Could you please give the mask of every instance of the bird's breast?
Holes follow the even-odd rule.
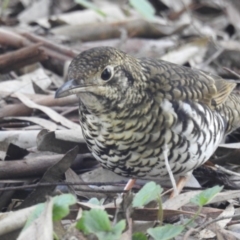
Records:
[[[168,148],[168,160],[174,174],[181,174],[189,171],[204,163],[213,153],[224,136],[225,126],[224,120],[219,113],[214,111],[203,105],[196,103],[164,100],[159,104],[152,104],[149,109],[136,109],[131,111],[139,114],[135,115],[132,113],[128,117],[120,112],[110,112],[104,115],[96,116],[89,113],[82,113],[81,124],[86,142],[89,148],[97,160],[101,162],[103,166],[121,175],[143,178],[159,178],[168,175],[165,165],[165,161],[163,153],[164,149]],[[119,117],[124,115],[124,118]]]

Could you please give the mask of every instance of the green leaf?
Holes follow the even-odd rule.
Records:
[[[100,232],[109,232],[111,229],[111,227],[109,219],[107,214],[106,211],[105,211],[101,209],[92,209],[89,211],[83,211],[82,217],[81,218],[77,223],[76,227],[80,230],[81,230],[86,234]]]
[[[224,188],[219,186],[215,186],[211,188],[205,190],[193,197],[190,201],[191,202],[201,207],[205,205],[211,201],[217,193],[222,192],[220,191]]]
[[[100,206],[102,205],[102,200],[100,201],[96,198],[92,198],[87,202],[89,203]]]
[[[162,188],[154,182],[147,182],[142,188],[135,196],[133,200],[133,207],[141,207],[145,205],[154,200],[156,200],[159,198],[162,191]]]
[[[76,198],[71,194],[62,194],[64,195],[56,196],[53,199],[53,220],[55,221],[60,220],[64,217],[68,215],[70,210],[69,211],[69,206],[75,203],[76,203]],[[45,206],[45,203],[39,203],[41,204],[37,204],[35,208],[28,218],[25,224],[24,229],[25,229],[35,220],[39,217],[44,210]]]
[[[112,228],[110,232],[96,232],[95,234],[98,238],[100,240],[119,240],[123,231],[124,230],[126,225],[125,220],[122,220],[119,222],[113,227]]]
[[[62,194],[64,195],[55,196],[53,199],[53,220],[56,221],[60,220],[69,214],[70,211],[69,206],[75,204],[77,200],[76,199],[72,194]]]
[[[146,235],[140,232],[137,232],[133,234],[132,239],[133,240],[147,240],[148,239]]]
[[[150,1],[144,0],[130,0],[129,2],[134,9],[135,7],[135,10],[139,12],[142,16],[149,20],[152,20],[154,18],[155,10],[153,6],[148,2]]]
[[[89,211],[83,211],[83,213],[82,217],[77,223],[76,227],[80,230],[87,234],[93,233],[97,236],[99,240],[118,240],[120,237],[122,232],[125,228],[126,225],[125,220],[122,220],[112,227],[111,225],[107,214],[106,211],[99,209],[92,209]]]
[[[173,238],[177,236],[184,230],[184,226],[182,225],[172,225],[168,224],[170,225],[160,226],[162,227],[150,228],[147,231],[147,233],[155,240],[160,240],[158,239],[164,240],[168,240]]]
[[[126,221],[124,220],[119,221],[115,226],[113,226],[111,231],[115,236],[119,236],[120,238],[121,233],[122,233],[126,226]]]
[[[104,17],[105,17],[108,15],[105,13],[101,10],[94,4],[89,1],[85,0],[75,0],[76,3],[81,5],[86,8],[93,10]]]

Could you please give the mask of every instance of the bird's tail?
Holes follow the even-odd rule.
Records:
[[[228,134],[240,127],[240,92],[236,91],[233,91],[228,97],[224,103],[221,107],[221,111],[226,119],[228,123],[227,130],[226,128],[226,133]]]

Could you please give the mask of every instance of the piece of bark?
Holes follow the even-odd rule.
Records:
[[[11,179],[31,177],[38,177],[42,175],[49,167],[57,163],[63,156],[62,154],[58,154],[58,155],[38,157],[34,159],[23,160],[5,161],[0,161],[0,179]]]

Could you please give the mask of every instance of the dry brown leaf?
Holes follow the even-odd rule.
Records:
[[[22,22],[32,22],[44,17],[47,17],[49,14],[51,6],[51,1],[47,0],[41,0],[37,1],[34,1],[25,8],[25,10],[21,11],[19,15],[18,14],[18,19]]]
[[[55,131],[55,138],[61,140],[74,142],[79,143],[85,143],[85,141],[82,133],[82,129],[80,128],[81,129],[69,130],[59,130]]]
[[[192,3],[192,0],[183,0],[179,1],[171,0],[161,0],[165,5],[177,12],[178,11],[182,10],[184,8]]]
[[[229,222],[230,222],[232,218],[231,217],[234,215],[235,210],[233,205],[232,204],[228,204],[230,205],[218,216],[218,218],[225,217],[231,216],[229,217],[231,218],[225,219],[221,220],[213,224],[217,224],[221,229],[224,229]],[[207,228],[205,229],[203,229],[199,234],[200,238],[204,238],[205,239],[210,238],[214,238],[216,235],[216,233]]]
[[[240,238],[240,234],[238,233],[233,232],[225,230],[226,229],[218,228],[220,229],[216,232],[217,234],[217,239],[220,240],[239,240]]]
[[[53,200],[51,199],[49,199],[45,204],[44,210],[39,217],[32,222],[27,228],[22,231],[17,239],[18,240],[34,239],[35,240],[52,240],[53,238],[53,225],[52,216]]]
[[[87,172],[83,174],[81,174],[81,177],[84,182],[100,182],[98,183],[105,182],[112,182],[114,185],[114,182],[126,181],[126,183],[129,179],[116,174],[113,172],[108,170],[101,167],[97,168],[92,171]],[[100,186],[102,187],[96,186],[90,186],[97,191],[97,189],[112,190],[122,190],[123,188],[124,187],[110,186]]]
[[[228,223],[232,220],[232,216],[233,216],[235,212],[235,208],[234,208],[233,204],[230,203],[226,208],[219,216],[219,218],[224,217],[228,217],[228,216],[231,218],[221,220],[216,223],[222,228],[225,228]]]
[[[0,213],[0,236],[18,229],[22,228],[27,220],[30,214],[34,211],[35,207],[36,206],[34,206],[20,210],[12,212]]]
[[[64,174],[69,168],[76,157],[78,152],[78,148],[76,145],[76,147],[67,152],[60,160],[53,165],[47,169],[43,176],[40,180],[39,183],[52,183],[59,182]],[[48,185],[50,186],[46,186],[43,188],[40,186],[36,187],[35,190],[28,195],[18,208],[23,208],[34,205],[34,204],[44,202],[46,196],[51,196],[56,186],[52,185]]]
[[[176,210],[185,205],[188,203],[189,203],[190,199],[194,197],[196,195],[202,192],[200,191],[193,191],[189,192],[183,193],[171,199],[169,199],[165,202],[163,204],[163,209],[171,209]],[[221,202],[237,198],[240,196],[240,190],[234,190],[232,191],[221,192],[219,193],[208,203],[214,203]]]
[[[87,153],[90,151],[89,150],[86,145],[85,142],[81,141],[79,143],[73,142],[67,140],[67,141],[59,139],[56,139],[55,134],[58,131],[52,132],[50,132],[45,129],[44,129],[39,132],[39,133],[36,140],[37,144],[37,147],[39,151],[47,151],[64,154],[65,153],[77,145],[79,146],[80,152],[81,153]]]
[[[53,120],[58,123],[60,123],[64,126],[71,129],[80,129],[80,126],[77,124],[71,121],[59,114],[55,111],[48,107],[37,104],[31,100],[25,95],[19,92],[15,94],[19,99],[21,101],[27,106],[30,108],[34,108],[42,111],[46,114]]]
[[[214,203],[226,201],[231,200],[237,198],[239,198],[240,194],[240,190],[233,190],[231,191],[221,192],[216,195],[210,202],[210,203]]]
[[[51,21],[59,21],[64,22],[69,25],[82,25],[91,23],[106,22],[111,22],[119,20],[124,20],[126,17],[122,10],[116,5],[114,4],[109,3],[103,7],[101,7],[101,11],[107,14],[105,15],[107,16],[102,16],[102,15],[93,10],[88,9],[84,10],[61,14],[53,16],[50,17]]]
[[[228,231],[232,233],[232,234],[240,239],[240,234],[239,230],[240,228],[240,224],[238,223],[239,224],[235,224],[228,226]]]
[[[190,199],[192,198],[196,195],[200,193],[202,191],[193,191],[189,192],[183,193],[173,198],[169,199],[163,203],[163,209],[169,209],[176,210],[185,205],[188,203],[189,203]]]
[[[85,198],[89,199],[93,197],[95,197],[99,199],[104,198],[106,198],[106,195],[104,193],[100,193],[96,192],[96,193],[81,191],[81,189],[86,190],[93,190],[87,185],[76,185],[72,186],[69,186],[69,188],[73,191],[75,195]],[[65,181],[68,182],[83,182],[83,181],[70,167],[65,173]]]
[[[161,57],[161,59],[167,61],[181,65],[189,61],[197,56],[198,58],[202,56],[202,59],[207,49],[208,39],[206,38],[202,38],[195,40],[171,51]]]
[[[14,93],[17,92],[25,93],[29,94],[33,94],[35,93],[34,90],[32,83],[33,82],[34,82],[43,89],[47,89],[50,85],[52,81],[51,80],[46,74],[42,68],[39,68],[34,71],[30,73],[23,75],[17,80],[12,80],[4,81],[0,82],[0,88],[2,92]]]
[[[229,20],[235,27],[239,29],[240,15],[240,6],[239,1],[235,0],[237,1],[231,0],[226,0],[224,1],[225,3],[225,9],[227,12]]]
[[[15,131],[1,131],[0,134],[0,142],[3,142],[12,143],[22,148],[28,149],[27,148],[35,147],[36,145],[36,140],[37,136],[40,131],[38,130],[37,130],[20,131],[17,130]]]

